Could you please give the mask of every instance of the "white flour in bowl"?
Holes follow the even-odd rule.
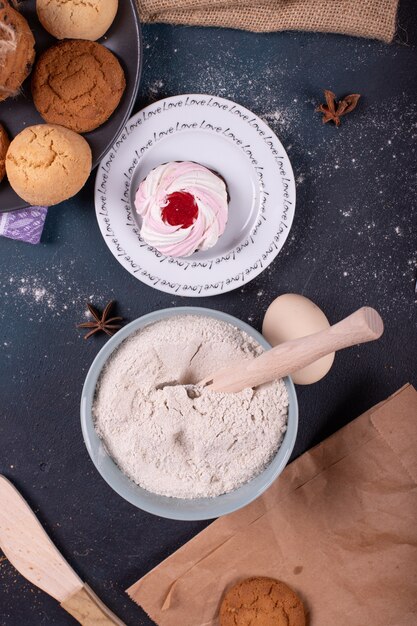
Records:
[[[178,316],[154,323],[132,335],[114,352],[99,378],[93,408],[96,428],[108,451],[123,472],[143,488],[161,495],[184,498],[209,497],[232,491],[261,472],[271,460],[281,443],[287,425],[288,397],[284,382],[280,380],[254,390],[248,389],[236,394],[220,393],[192,386],[221,367],[238,359],[254,358],[263,351],[257,342],[242,331],[227,323],[207,317],[191,316]]]

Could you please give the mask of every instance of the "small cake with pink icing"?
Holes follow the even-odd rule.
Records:
[[[171,162],[155,167],[140,184],[135,197],[135,209],[142,219],[141,236],[145,242],[167,256],[178,257],[186,257],[200,250],[207,250],[215,245],[225,229],[228,217],[228,194],[225,182],[221,177],[205,167],[193,162]]]

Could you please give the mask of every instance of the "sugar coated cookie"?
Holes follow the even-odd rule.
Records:
[[[37,0],[36,7],[39,20],[48,32],[58,39],[83,39],[95,41],[104,35],[112,23],[116,15],[118,7],[118,0]]]
[[[231,588],[224,597],[220,609],[220,626],[305,626],[305,614],[302,602],[295,592],[283,582],[269,578],[257,577],[243,580]]]
[[[124,73],[116,57],[105,47],[95,42],[76,40],[68,40],[51,47],[42,54],[35,67],[32,79],[32,93],[35,105],[44,120],[49,123],[59,124],[77,132],[88,132],[103,124],[115,110],[119,103],[125,88],[125,80]]]
[[[55,125],[42,124],[29,127],[25,129],[14,138],[9,147],[6,157],[6,170],[9,182],[17,194],[27,202],[34,205],[49,206],[60,202],[73,196],[83,187],[90,173],[92,164],[91,150],[85,139],[71,130]]]
[[[25,18],[16,10],[10,6],[7,0],[0,0],[0,101],[4,100],[10,96],[15,95],[24,81],[31,71],[35,56],[35,52],[34,48],[35,42],[32,32]]]

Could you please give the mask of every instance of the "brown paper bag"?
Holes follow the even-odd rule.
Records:
[[[216,521],[129,589],[128,593],[160,626],[213,626],[218,624],[218,609],[224,591],[241,579],[251,576],[269,576],[283,580],[300,594],[309,612],[309,626],[412,626],[417,624],[417,392],[408,384],[386,401],[366,413],[290,464],[265,494],[244,509]]]

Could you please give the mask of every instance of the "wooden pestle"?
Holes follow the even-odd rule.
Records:
[[[200,381],[199,385],[209,387],[214,391],[225,392],[237,392],[249,387],[254,387],[286,376],[306,366],[328,354],[349,347],[378,339],[382,334],[384,329],[383,322],[377,311],[369,307],[363,307],[336,324],[325,330],[314,334],[286,342],[266,351],[255,359],[246,359],[235,362]]]

